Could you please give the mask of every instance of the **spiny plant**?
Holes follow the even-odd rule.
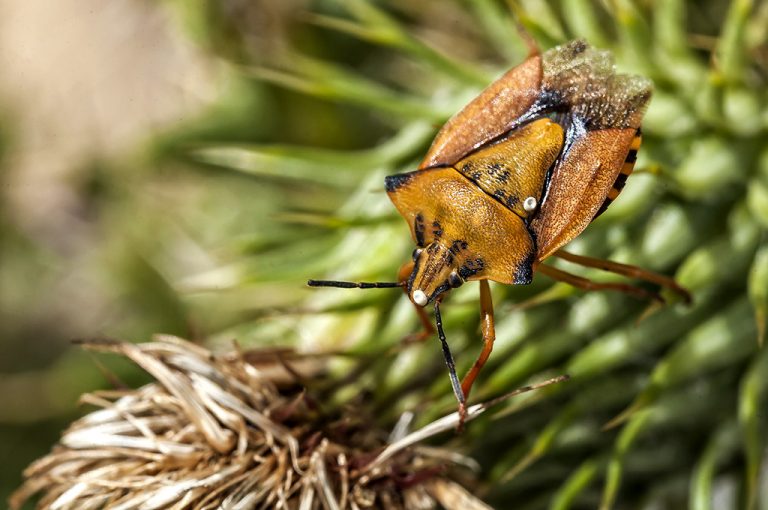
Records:
[[[506,6],[492,0],[384,4],[358,0],[316,2],[299,14],[281,36],[264,41],[256,7],[233,0],[211,4],[174,3],[190,31],[223,61],[233,89],[215,115],[157,141],[157,162],[206,169],[217,190],[237,187],[217,202],[198,190],[204,205],[186,202],[187,222],[231,249],[217,255],[227,263],[183,280],[185,308],[214,344],[231,341],[297,345],[304,349],[345,351],[351,358],[334,368],[355,382],[333,398],[341,403],[358,391],[369,392],[362,404],[385,430],[406,410],[415,412],[421,425],[453,409],[453,398],[436,341],[404,346],[402,339],[419,329],[418,321],[405,297],[399,291],[302,290],[308,277],[390,281],[411,250],[407,228],[384,195],[383,176],[415,169],[440,124],[506,69],[522,61],[526,49],[514,27],[513,12],[544,49],[577,37],[612,52],[621,71],[651,77],[656,89],[643,125],[644,140],[635,173],[616,202],[569,247],[572,251],[638,265],[674,276],[695,295],[693,305],[657,308],[621,295],[581,292],[538,276],[530,287],[492,287],[497,307],[497,343],[493,354],[474,390],[474,400],[485,400],[528,382],[567,372],[572,380],[507,402],[502,410],[473,422],[461,436],[444,435],[441,444],[476,458],[482,467],[479,494],[496,508],[755,508],[766,501],[764,465],[767,425],[761,411],[768,402],[768,354],[763,347],[768,301],[768,4],[749,1],[523,1]],[[465,285],[445,306],[444,323],[461,372],[468,368],[480,347],[475,289]],[[610,278],[598,273],[584,273],[597,280]],[[250,213],[249,224],[235,223]],[[253,144],[254,137],[274,142]]]
[[[357,407],[357,411],[325,405],[323,395],[340,382],[327,379],[326,358],[300,356],[290,350],[255,350],[219,355],[176,337],[158,336],[151,342],[138,344],[110,341],[88,341],[85,347],[123,355],[155,377],[155,381],[136,390],[113,390],[86,394],[82,400],[99,408],[71,425],[51,453],[32,464],[25,472],[26,482],[9,498],[10,508],[17,509],[35,493],[42,493],[37,508],[61,509],[94,508],[129,509],[186,508],[200,510],[223,508],[292,509],[434,508],[438,502],[448,509],[485,509],[489,508],[452,479],[451,466],[475,467],[473,461],[452,451],[413,446],[424,439],[456,426],[458,413],[410,434],[403,425],[387,434]],[[314,386],[325,380],[324,389],[307,390],[307,380]],[[476,416],[486,409],[475,405],[470,413]]]

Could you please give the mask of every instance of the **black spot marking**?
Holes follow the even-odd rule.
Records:
[[[613,190],[617,191],[617,194],[621,192],[625,186],[627,180],[629,176],[629,174],[620,173],[617,177],[613,185]],[[599,216],[606,211],[613,201],[614,200],[610,198],[606,198],[594,216],[592,220],[596,219]],[[637,152],[635,151],[629,151],[632,152]]]
[[[490,178],[494,180],[499,183],[506,183],[509,179],[510,173],[505,166],[500,163],[492,163],[487,166],[487,172]]]
[[[613,200],[609,199],[611,198],[606,198],[605,200],[593,218],[593,222],[598,216],[605,212],[612,202]]]
[[[634,149],[630,149],[626,157],[625,162],[630,163],[635,163],[637,158],[637,153],[638,151]]]
[[[458,254],[461,250],[466,250],[468,245],[467,245],[466,241],[460,240],[456,240],[451,244],[450,251],[450,252],[454,254]]]
[[[424,234],[425,230],[424,219],[421,213],[419,213],[415,216],[414,223],[414,231],[416,239],[417,245],[421,247],[425,246],[425,239]]]
[[[613,188],[617,190],[617,191],[621,191],[624,187],[626,183],[628,176],[627,174],[619,174],[616,179],[615,184],[614,182]]]
[[[498,176],[503,172],[503,168],[501,164],[497,163],[492,163],[487,166],[487,171],[489,175],[493,178],[498,179]]]
[[[466,174],[470,174],[473,170],[474,166],[471,162],[467,162],[462,165],[462,167],[461,171]]]
[[[479,171],[477,171],[471,174],[471,178],[473,181],[477,181],[482,177],[482,173]]]
[[[410,173],[400,174],[385,177],[385,187],[387,192],[393,192],[406,185],[411,180],[413,176],[413,172]]]
[[[513,275],[513,283],[516,284],[526,285],[531,283],[533,278],[533,264],[535,260],[535,256],[532,252],[516,269]]]
[[[433,234],[436,239],[438,239],[443,236],[443,231],[440,223],[436,220],[433,223]]]
[[[515,195],[507,195],[506,190],[502,189],[498,189],[493,192],[492,197],[502,204],[511,209],[513,209],[519,201],[519,197]]]
[[[485,264],[483,259],[479,257],[467,260],[461,268],[459,268],[458,272],[461,278],[465,280],[474,275],[480,272],[485,268]]]

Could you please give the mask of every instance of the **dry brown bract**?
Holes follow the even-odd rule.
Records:
[[[321,509],[414,508],[482,509],[489,508],[450,478],[452,466],[469,460],[445,451],[414,446],[417,441],[456,425],[454,414],[387,446],[387,434],[356,414],[340,412],[331,417],[296,384],[280,386],[247,352],[218,356],[196,345],[171,337],[158,337],[155,342],[140,344],[105,342],[88,343],[88,348],[119,353],[131,359],[157,380],[137,390],[102,392],[86,395],[82,401],[101,407],[72,424],[50,454],[34,463],[25,471],[26,482],[9,500],[15,510],[36,493],[43,493],[36,507],[55,509],[214,509]],[[474,417],[486,407],[476,405],[470,411]]]

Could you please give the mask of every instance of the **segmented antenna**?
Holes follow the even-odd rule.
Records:
[[[461,408],[465,405],[465,397],[455,370],[455,364],[443,330],[441,316],[439,308],[439,300],[435,300],[434,305],[435,317],[436,325],[445,361],[449,371],[449,375],[454,393]]]
[[[310,280],[307,281],[307,285],[311,287],[324,287],[347,288],[358,288],[362,289],[381,288],[390,288],[403,287],[406,282],[352,282],[344,281],[322,280]]]

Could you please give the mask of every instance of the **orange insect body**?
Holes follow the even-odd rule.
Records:
[[[419,251],[406,288],[412,301],[422,307],[462,281],[486,279],[508,284],[530,284],[535,266],[582,232],[600,211],[616,196],[633,165],[639,143],[639,123],[651,93],[650,81],[640,77],[615,74],[609,53],[592,49],[583,41],[575,41],[540,55],[534,55],[492,84],[443,127],[417,172],[386,177],[386,188],[393,203],[408,222]]]
[[[418,309],[427,334],[435,332],[421,308],[433,302],[437,330],[461,412],[465,410],[465,398],[490,353],[495,336],[489,280],[507,284],[530,284],[535,270],[583,289],[614,289],[641,297],[661,299],[658,295],[627,284],[593,282],[540,262],[553,255],[575,263],[653,282],[671,289],[690,301],[689,293],[667,277],[622,264],[571,254],[559,249],[580,234],[618,195],[632,170],[640,144],[640,123],[651,94],[651,82],[640,76],[616,74],[610,53],[593,49],[584,41],[574,41],[540,54],[536,52],[488,87],[442,127],[417,171],[386,177],[387,194],[409,225],[417,247],[412,262],[402,266],[398,283],[359,283],[311,280],[309,285],[364,288],[401,286]],[[472,280],[479,280],[484,349],[460,385],[442,327],[439,303],[450,289]]]

